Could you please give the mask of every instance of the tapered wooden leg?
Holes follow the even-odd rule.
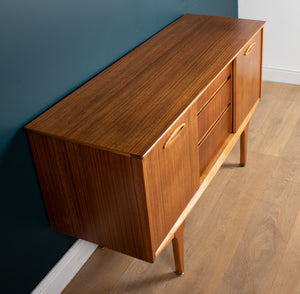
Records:
[[[249,123],[248,123],[241,135],[240,140],[240,166],[244,166],[246,165],[247,155],[247,151],[248,135],[248,131]]]
[[[183,222],[174,235],[174,239],[172,241],[173,248],[173,252],[175,264],[175,273],[178,275],[183,275],[184,273],[184,226],[185,222]]]

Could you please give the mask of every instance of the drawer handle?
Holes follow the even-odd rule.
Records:
[[[252,51],[254,48],[256,44],[256,42],[254,42],[250,44],[244,53],[245,56],[249,55]]]
[[[174,143],[174,141],[180,133],[184,127],[185,125],[185,123],[183,123],[173,132],[165,143],[163,147],[163,149],[166,149],[168,145],[170,145],[173,141]]]

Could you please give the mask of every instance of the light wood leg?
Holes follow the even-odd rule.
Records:
[[[249,123],[248,123],[241,135],[240,140],[240,166],[244,166],[246,165],[247,155],[247,151],[248,135],[248,131]]]
[[[175,273],[178,275],[183,275],[184,273],[184,226],[185,222],[183,222],[174,235],[174,239],[172,241],[173,248],[173,252],[175,264]]]

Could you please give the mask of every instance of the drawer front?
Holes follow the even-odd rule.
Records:
[[[225,84],[211,99],[206,105],[198,114],[198,142],[202,143],[201,142],[205,136],[218,120],[225,110],[231,103],[232,95],[232,79],[230,78]]]
[[[215,125],[210,131],[204,139],[198,146],[199,156],[199,161],[200,177],[204,171],[217,154],[223,144],[232,131],[232,106],[230,105],[225,111]]]
[[[230,63],[215,79],[212,83],[199,98],[197,101],[197,109],[199,113],[201,110],[211,99],[225,84],[230,78],[232,74],[232,64]]]

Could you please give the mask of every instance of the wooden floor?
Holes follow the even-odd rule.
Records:
[[[62,293],[73,293],[186,293],[219,294],[234,293],[268,293],[289,294],[300,293],[300,86],[265,82],[263,86],[263,98],[250,124],[248,154],[248,162],[246,167],[239,167],[239,143],[234,149],[187,219],[185,230],[185,274],[178,278],[173,272],[174,268],[171,244],[161,253],[153,265],[107,249],[97,249],[80,271]]]

